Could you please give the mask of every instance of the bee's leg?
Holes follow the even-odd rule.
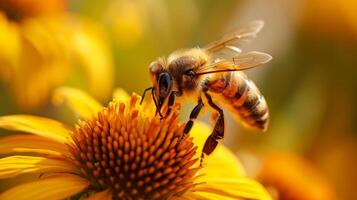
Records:
[[[188,134],[192,128],[194,123],[194,121],[198,116],[201,110],[204,105],[202,100],[201,97],[198,100],[198,104],[195,106],[191,112],[189,121],[186,124],[183,132],[183,136]]]
[[[173,91],[172,93],[171,91],[168,101],[168,107],[166,113],[164,117],[162,117],[162,119],[167,117],[170,114],[175,101],[175,97],[181,96],[182,94],[182,92],[178,91]]]
[[[158,105],[158,103],[155,97],[155,92],[154,94],[155,90],[154,92],[155,89],[153,87],[151,91],[152,92],[152,96],[156,109],[156,113],[155,114],[156,116],[158,112],[161,118],[163,118],[163,115],[162,115]]]
[[[204,156],[207,155],[207,156],[211,154],[217,146],[219,140],[221,140],[224,136],[224,115],[223,110],[216,105],[213,101],[211,96],[206,92],[204,92],[205,95],[207,99],[209,105],[218,112],[218,118],[215,124],[213,131],[209,137],[207,138],[202,151],[200,165],[201,167],[203,163]]]
[[[154,88],[152,87],[148,87],[150,88],[146,88],[143,93],[142,96],[140,103],[140,105],[141,105],[145,97],[147,91],[151,90]]]

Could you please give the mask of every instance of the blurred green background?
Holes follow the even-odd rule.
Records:
[[[256,83],[267,100],[271,115],[270,129],[264,134],[245,129],[229,118],[227,125],[228,130],[224,143],[239,155],[244,151],[259,155],[278,150],[299,153],[314,164],[331,182],[336,189],[338,199],[357,199],[354,187],[357,183],[356,165],[357,161],[357,103],[357,1],[351,0],[335,1],[331,0],[291,1],[274,0],[270,1],[226,0],[219,1],[209,0],[154,1],[146,0],[109,0],[105,1],[83,0],[74,1],[56,1],[55,8],[60,4],[60,15],[70,14],[72,18],[93,23],[96,28],[90,28],[89,41],[99,42],[97,46],[71,45],[70,34],[77,34],[75,27],[82,32],[86,24],[72,24],[63,33],[58,43],[64,44],[65,58],[68,62],[55,68],[55,74],[62,73],[57,69],[62,69],[70,63],[68,75],[50,86],[46,93],[50,93],[55,86],[62,85],[74,86],[87,90],[103,102],[108,102],[111,97],[109,91],[116,87],[123,87],[126,91],[140,93],[149,86],[148,65],[159,56],[164,56],[177,49],[201,46],[217,38],[228,30],[256,19],[265,20],[265,26],[256,39],[242,50],[257,50],[269,53],[273,56],[273,61],[261,67],[247,71],[248,76]],[[0,48],[0,114],[33,113],[63,119],[68,122],[75,120],[65,111],[59,111],[51,105],[47,94],[34,106],[20,103],[22,96],[14,94],[27,92],[22,87],[12,83],[19,74],[18,67],[12,73],[7,64],[13,60],[9,59],[13,40],[2,31],[0,35],[7,45]],[[36,12],[46,10],[47,3],[31,0],[29,5],[19,5],[10,0],[5,0],[0,3],[0,10],[10,23],[20,27],[29,19],[37,20]],[[40,85],[50,84],[52,79],[40,81]],[[33,75],[24,74],[18,80],[23,80]],[[36,90],[31,95],[40,95],[41,90]],[[31,72],[39,68],[36,61]],[[22,44],[25,54],[27,46]],[[189,108],[182,115],[187,116]],[[108,81],[105,86],[100,83]],[[48,39],[42,38],[45,44]],[[5,28],[0,25],[0,31]],[[102,69],[107,71],[101,74]],[[95,90],[98,85],[101,89]]]

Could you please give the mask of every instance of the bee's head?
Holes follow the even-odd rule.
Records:
[[[164,68],[162,63],[160,61],[156,61],[152,63],[151,62],[149,69],[153,85],[154,93],[154,100],[157,101],[158,110],[160,110],[165,101],[165,100],[170,94],[172,90],[173,86],[173,78],[171,74]]]

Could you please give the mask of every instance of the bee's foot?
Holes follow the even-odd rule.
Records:
[[[203,153],[201,154],[200,163],[200,168],[203,168],[205,164],[204,160],[205,154]]]
[[[184,138],[188,135],[186,134],[182,134],[179,138],[178,143],[179,143],[184,139],[186,139]]]

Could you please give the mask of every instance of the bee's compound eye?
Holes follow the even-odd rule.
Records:
[[[161,73],[160,74],[158,80],[159,86],[159,90],[160,96],[164,97],[168,95],[168,94],[171,90],[172,86],[172,79],[169,73],[165,72]]]
[[[161,72],[162,67],[163,66],[159,63],[155,61],[156,62],[151,63],[149,68],[150,72],[150,73],[155,74],[159,72],[160,70]]]

